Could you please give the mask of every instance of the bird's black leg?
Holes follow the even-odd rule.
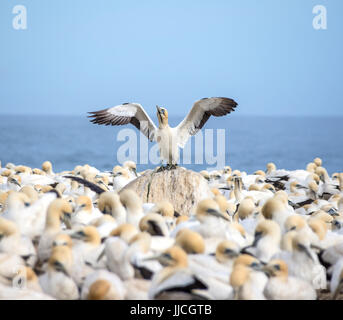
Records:
[[[168,164],[166,168],[168,170],[172,170],[177,169],[178,165],[176,164]]]
[[[157,172],[162,172],[166,170],[166,167],[163,166],[163,162],[162,162],[160,167],[158,168],[156,172],[159,173]]]

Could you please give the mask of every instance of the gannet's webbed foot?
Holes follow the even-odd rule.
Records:
[[[178,165],[176,164],[168,164],[166,168],[168,170],[173,170],[177,169]]]
[[[158,172],[156,173],[162,172],[166,170],[166,166],[165,168],[162,164],[157,170],[156,172]]]

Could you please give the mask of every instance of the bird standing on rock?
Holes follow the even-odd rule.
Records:
[[[90,112],[91,123],[109,125],[123,125],[131,123],[138,129],[151,141],[157,142],[159,146],[161,159],[167,162],[166,169],[175,169],[177,165],[179,157],[178,147],[184,148],[190,136],[195,135],[205,124],[211,115],[218,117],[226,115],[233,111],[238,104],[232,99],[221,97],[215,97],[211,98],[204,98],[195,102],[191,110],[184,120],[176,128],[171,128],[168,123],[168,113],[167,109],[157,106],[157,116],[159,123],[158,129],[140,104],[136,103],[125,103],[114,107],[93,112]]]

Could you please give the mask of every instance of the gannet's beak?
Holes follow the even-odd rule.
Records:
[[[307,256],[309,258],[313,261],[314,261],[314,259],[311,254],[309,248],[308,248],[305,246],[301,244],[298,244],[299,249],[304,252]]]
[[[161,114],[161,108],[160,107],[156,105],[157,112],[158,112],[160,116]]]
[[[230,220],[218,211],[214,209],[207,209],[206,212],[207,213],[213,216],[224,219],[225,220],[230,221]]]

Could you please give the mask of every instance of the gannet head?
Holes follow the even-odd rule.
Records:
[[[60,227],[60,223],[61,221],[70,222],[71,216],[73,211],[70,203],[64,199],[54,199],[50,204],[47,211],[46,222],[46,228],[58,228]]]
[[[123,298],[117,291],[114,286],[111,285],[110,282],[104,279],[99,279],[92,283],[89,289],[89,292],[87,298],[89,300],[120,300]]]
[[[28,185],[26,185],[20,189],[20,193],[21,192],[25,194],[29,197],[31,201],[30,202],[32,203],[38,200],[38,193],[32,186]]]
[[[309,258],[313,261],[314,259],[311,252],[310,246],[310,242],[309,240],[304,233],[298,233],[298,234],[294,236],[292,240],[292,244],[293,252],[301,252],[303,253]]]
[[[308,223],[309,226],[316,235],[318,236],[319,240],[323,240],[325,238],[327,231],[327,226],[325,222],[319,219],[317,219],[313,218],[315,219],[310,219]]]
[[[6,177],[8,177],[12,175],[12,170],[8,169],[7,169],[3,171],[2,170],[1,176]]]
[[[265,177],[265,172],[261,170],[258,170],[254,172],[254,175],[259,175]]]
[[[181,248],[177,246],[173,246],[165,251],[165,252],[155,258],[162,264],[160,265],[171,267],[186,267],[188,266],[188,262],[187,253]]]
[[[273,219],[274,214],[283,210],[284,210],[284,203],[280,200],[276,198],[271,198],[264,204],[262,208],[262,212],[263,216],[267,219]]]
[[[220,211],[223,213],[224,217],[227,213],[229,216],[232,212],[232,207],[228,201],[227,201],[226,197],[221,194],[220,194],[216,196],[215,195],[214,199],[217,203],[219,205]],[[229,218],[228,216],[227,218]]]
[[[321,181],[325,183],[325,179],[329,178],[328,177],[328,174],[325,168],[323,167],[318,166],[316,169],[316,173],[319,177]]]
[[[130,241],[138,232],[137,228],[134,225],[126,223],[123,223],[112,231],[110,234],[110,236],[115,237],[119,237],[126,242],[129,243]]]
[[[21,177],[18,175],[12,175],[9,177],[8,178],[7,182],[12,185],[16,186],[21,187]]]
[[[168,201],[162,201],[155,203],[155,205],[151,210],[151,212],[157,213],[163,216],[164,217],[169,217],[171,218],[175,216],[175,211],[173,205]]]
[[[205,179],[209,181],[210,179],[210,175],[208,171],[207,170],[203,170],[198,173],[203,176]]]
[[[189,217],[185,215],[179,215],[181,216],[177,217],[176,222],[175,224],[177,225],[181,223],[185,222],[189,220]]]
[[[79,196],[76,200],[76,206],[75,211],[76,213],[79,211],[84,211],[90,214],[92,213],[92,202],[90,198],[90,197],[81,195],[83,196]]]
[[[322,165],[322,159],[318,157],[314,159],[313,162],[315,163],[317,167],[321,167]]]
[[[255,212],[255,205],[252,197],[247,196],[249,197],[244,198],[240,204],[238,208],[238,212],[237,213],[240,219],[244,219],[247,218]]]
[[[290,185],[290,191],[293,193],[297,193],[295,192],[299,189],[306,189],[308,188],[301,186],[303,185],[300,185],[298,181],[292,181]]]
[[[133,210],[141,210],[142,208],[142,201],[141,199],[135,191],[131,189],[126,189],[121,192],[120,193],[120,200],[123,206],[128,209]]]
[[[39,168],[36,168],[32,169],[32,174],[39,175],[46,175],[46,173],[40,169]]]
[[[276,242],[280,242],[281,238],[281,231],[280,227],[277,223],[272,220],[262,220],[256,227],[254,237],[254,241],[253,246],[256,246],[257,244],[263,237],[268,236],[272,237],[275,241]]]
[[[196,232],[189,229],[183,228],[185,229],[182,229],[177,233],[175,241],[175,245],[180,247],[184,250],[189,254],[191,254],[204,253],[205,249],[205,244],[204,240],[200,234]]]
[[[314,181],[310,181],[312,182],[309,182],[308,186],[310,191],[313,191],[311,192],[317,193],[319,189],[318,184]]]
[[[293,247],[292,243],[293,239],[297,234],[297,231],[293,230],[294,231],[289,231],[284,234],[281,243],[281,248],[286,251],[291,252],[293,251]]]
[[[244,228],[239,222],[235,221],[231,223],[230,226],[231,227],[239,232],[242,237],[245,238],[246,238],[247,234]]]
[[[129,180],[130,178],[129,174],[129,170],[125,168],[120,168],[122,167],[118,168],[114,170],[113,171],[113,178],[119,177],[123,177],[125,179]]]
[[[221,241],[217,246],[216,251],[215,257],[216,255],[216,260],[220,262],[221,263],[231,260],[239,256],[239,247],[235,242],[227,240],[223,240],[225,241]]]
[[[331,215],[322,210],[318,210],[312,214],[311,219],[319,219],[324,222],[329,229],[330,229],[331,226],[334,219]]]
[[[229,166],[225,166],[223,170],[223,173],[226,174],[231,174],[232,172],[232,168]]]
[[[136,163],[133,161],[126,161],[123,163],[123,167],[134,173],[136,177],[138,176],[137,173],[136,169],[137,171]]]
[[[60,234],[59,234],[55,237],[53,242],[52,245],[53,247],[62,246],[68,246],[66,247],[72,248],[72,241],[71,237],[67,234],[62,233]]]
[[[0,217],[0,240],[5,237],[11,236],[18,233],[19,231],[16,225],[13,221]]]
[[[71,234],[71,238],[81,240],[87,243],[94,245],[98,245],[101,243],[101,239],[96,227],[92,226],[87,226],[85,227],[84,227],[74,233]]]
[[[336,172],[332,174],[332,180],[334,181],[339,179],[339,175],[341,175],[337,172]]]
[[[307,164],[306,171],[313,173],[315,172],[316,168],[317,167],[315,163],[311,162]]]
[[[47,174],[52,174],[52,163],[50,161],[47,161],[43,162],[42,166],[42,170]]]
[[[138,233],[130,239],[129,244],[130,246],[134,245],[135,247],[139,246],[141,251],[141,252],[146,253],[149,251],[151,244],[151,236],[149,233],[145,232],[140,232]]]
[[[299,215],[297,214],[296,214],[288,217],[285,222],[285,230],[286,232],[291,231],[293,230],[298,231],[305,227],[306,223],[305,219]]]
[[[207,217],[212,217],[210,216],[221,218],[226,220],[229,221],[229,220],[226,215],[225,215],[220,212],[220,208],[217,202],[212,199],[207,199],[200,201],[196,209],[196,216],[198,220],[202,222],[206,220]]]
[[[267,167],[266,174],[270,174],[271,172],[276,171],[276,165],[274,163],[270,162],[271,163],[268,163],[266,167]]]
[[[32,169],[31,168],[26,166],[20,165],[21,166],[16,166],[14,169],[15,173],[18,174],[23,173],[30,174],[32,173]]]
[[[160,107],[156,105],[157,111],[157,117],[159,122],[159,126],[162,127],[168,125],[168,112],[166,108]]]
[[[103,192],[100,196],[98,202],[98,209],[104,214],[109,214],[111,215],[113,209],[117,208],[118,207],[122,207],[119,196],[118,194],[114,192],[109,191],[107,192]]]
[[[263,270],[262,269],[262,265],[259,260],[254,257],[251,256],[246,254],[241,254],[235,261],[233,270],[230,276],[230,285],[235,289],[236,289],[242,286],[247,282],[249,278],[250,272],[254,270],[259,271]]]
[[[92,220],[91,224],[97,228],[108,223],[112,223],[110,224],[116,223],[116,219],[110,215],[106,214],[94,220]]]
[[[280,200],[284,205],[287,205],[288,203],[288,195],[284,190],[281,190],[277,191],[274,195],[274,199]]]
[[[139,227],[141,231],[147,232],[152,235],[164,236],[168,236],[168,231],[166,223],[164,219],[160,214],[154,213],[149,213],[147,214],[141,218],[139,223]]]
[[[283,279],[287,280],[288,274],[288,267],[285,261],[275,259],[277,260],[272,260],[265,266],[263,268],[267,275],[271,277],[280,277],[278,278]]]
[[[15,191],[8,193],[7,202],[8,209],[9,208],[13,208],[22,209],[25,207],[29,207],[31,203],[30,199],[25,193],[19,192],[13,192]]]
[[[254,183],[255,184],[252,184],[250,185],[248,190],[251,191],[260,191],[261,189],[259,185],[258,187],[258,185]]]
[[[48,269],[52,270],[56,272],[61,272],[67,276],[69,277],[70,273],[70,269],[73,263],[72,252],[70,248],[66,246],[57,246],[52,248],[52,252],[48,262]]]

